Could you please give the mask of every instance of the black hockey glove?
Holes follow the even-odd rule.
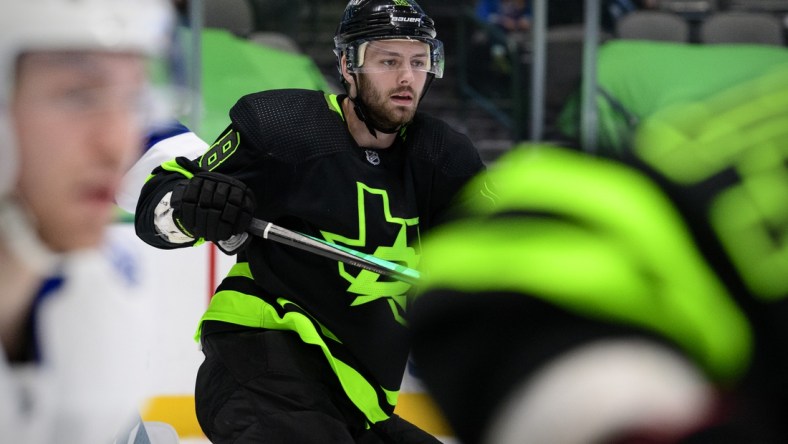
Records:
[[[244,240],[256,206],[254,196],[249,188],[243,183],[229,176],[211,172],[198,172],[192,178],[179,181],[173,190],[171,201],[175,223],[191,237],[200,238],[217,243],[221,249],[223,243],[235,235],[242,235]],[[236,242],[232,251],[222,248],[228,254],[238,251],[242,245]]]

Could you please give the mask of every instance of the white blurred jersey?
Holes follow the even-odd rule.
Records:
[[[109,241],[102,252],[81,252],[67,256],[62,267],[63,284],[42,298],[34,311],[34,328],[39,359],[35,362],[10,365],[4,353],[0,349],[0,442],[32,444],[93,444],[110,443],[137,418],[146,393],[145,379],[152,326],[147,298],[139,293],[133,273],[133,258],[116,242]]]

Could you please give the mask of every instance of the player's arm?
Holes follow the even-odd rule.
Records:
[[[231,175],[233,170],[246,163],[249,153],[243,153],[231,159],[238,149],[238,135],[232,124],[201,157],[191,160],[185,157],[178,157],[164,163],[155,169],[142,189],[135,213],[135,226],[137,234],[143,241],[158,248],[169,249],[196,245],[206,241],[214,241],[226,254],[232,254],[241,249],[248,239],[246,232],[255,208],[255,199],[250,189],[242,182]],[[223,166],[222,173],[217,172],[219,166]]]
[[[484,198],[485,202],[490,198],[490,188],[485,180],[486,174],[486,169],[476,149],[464,135],[456,135],[452,134],[448,144],[452,149],[446,152],[438,165],[438,174],[434,175],[433,184],[434,193],[436,197],[430,218],[432,227],[438,226],[455,219],[464,213],[468,209],[469,203]]]
[[[205,152],[209,145],[188,128],[176,120],[168,124],[152,128],[146,139],[143,153],[125,175],[122,185],[116,196],[116,201],[119,207],[129,213],[134,213],[143,186],[149,177],[152,170],[168,160],[181,156],[192,159],[198,157]]]

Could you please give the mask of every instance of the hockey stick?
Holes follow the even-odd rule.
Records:
[[[378,258],[372,255],[364,253],[310,236],[290,230],[260,219],[254,218],[248,230],[253,235],[297,248],[354,266],[410,284],[414,285],[418,283],[420,276],[419,272],[411,268]]]

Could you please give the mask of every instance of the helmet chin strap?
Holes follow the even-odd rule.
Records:
[[[394,128],[386,129],[382,129],[377,127],[366,115],[364,111],[366,106],[361,99],[357,97],[358,98],[349,98],[353,104],[354,111],[359,119],[363,122],[370,133],[373,137],[377,138],[377,132],[388,134],[393,134],[398,132],[401,127],[401,125]]]
[[[401,124],[393,128],[381,128],[367,116],[365,111],[368,107],[364,102],[360,95],[358,78],[355,73],[351,74],[355,81],[357,90],[357,93],[355,98],[348,97],[353,104],[354,111],[357,116],[365,125],[371,135],[377,139],[377,131],[386,134],[395,134],[401,129]]]

